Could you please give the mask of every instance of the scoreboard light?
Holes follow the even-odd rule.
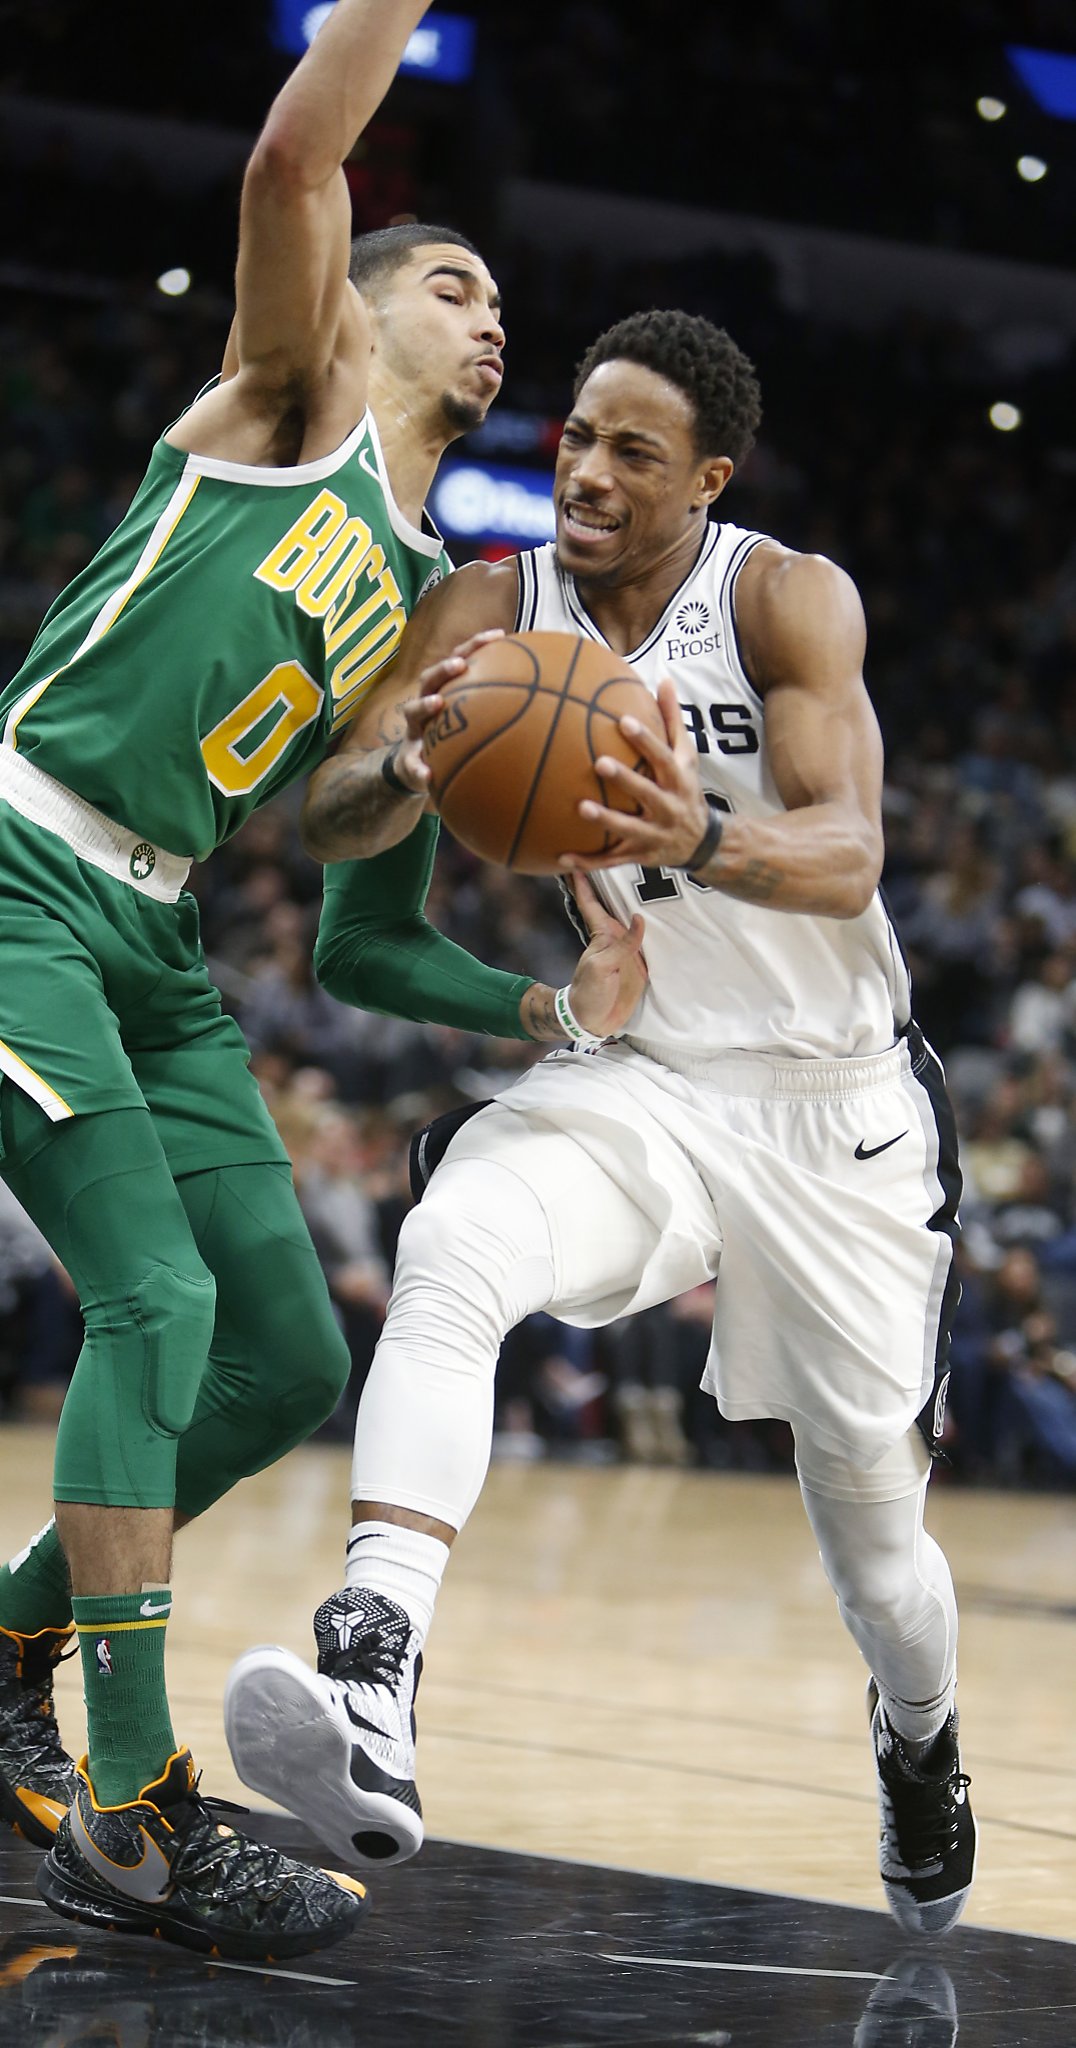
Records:
[[[475,23],[466,16],[431,9],[413,31],[401,59],[400,72],[452,84],[465,83],[474,72]],[[271,35],[276,47],[297,57],[304,53],[333,9],[334,0],[321,0],[321,4],[311,4],[311,0],[272,0]]]
[[[429,501],[433,519],[446,537],[475,543],[504,542],[528,548],[554,539],[555,517],[552,499],[552,475],[501,464],[447,462],[439,470]]]

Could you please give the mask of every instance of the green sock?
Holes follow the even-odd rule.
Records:
[[[165,1627],[171,1608],[171,1592],[166,1587],[140,1593],[74,1598],[72,1604],[80,1641],[88,1728],[89,1773],[98,1803],[102,1806],[128,1804],[161,1775],[176,1748],[165,1687],[164,1668]]]
[[[46,1629],[63,1629],[71,1626],[72,1606],[65,1554],[60,1543],[54,1520],[50,1520],[25,1549],[0,1568],[0,1628],[26,1635],[36,1634]]]

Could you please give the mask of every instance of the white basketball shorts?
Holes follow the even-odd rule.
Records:
[[[803,1427],[833,1452],[867,1469],[918,1421],[929,1443],[940,1432],[950,1323],[959,1293],[952,1266],[960,1185],[955,1129],[939,1062],[914,1024],[891,1051],[859,1059],[785,1062],[765,1054],[732,1054],[671,1065],[622,1040],[593,1053],[555,1052],[462,1126],[444,1158],[496,1159],[534,1189],[548,1218],[556,1273],[550,1312],[568,1323],[594,1327],[665,1300],[716,1276],[714,1335],[703,1381],[729,1419],[775,1417]]]

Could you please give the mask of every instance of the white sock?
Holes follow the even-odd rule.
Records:
[[[356,1523],[347,1542],[346,1583],[349,1587],[370,1589],[391,1599],[406,1612],[422,1647],[432,1620],[435,1602],[449,1554],[449,1546],[436,1538],[400,1525],[374,1520]]]

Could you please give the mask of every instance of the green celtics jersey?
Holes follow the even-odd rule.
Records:
[[[411,526],[394,502],[372,416],[368,412],[336,452],[292,468],[260,468],[188,454],[162,439],[156,444],[145,479],[121,525],[50,609],[23,667],[0,695],[0,738],[37,766],[115,821],[177,855],[202,857],[237,829],[254,808],[315,767],[395,653],[406,620],[424,590],[451,567],[437,535]]]

